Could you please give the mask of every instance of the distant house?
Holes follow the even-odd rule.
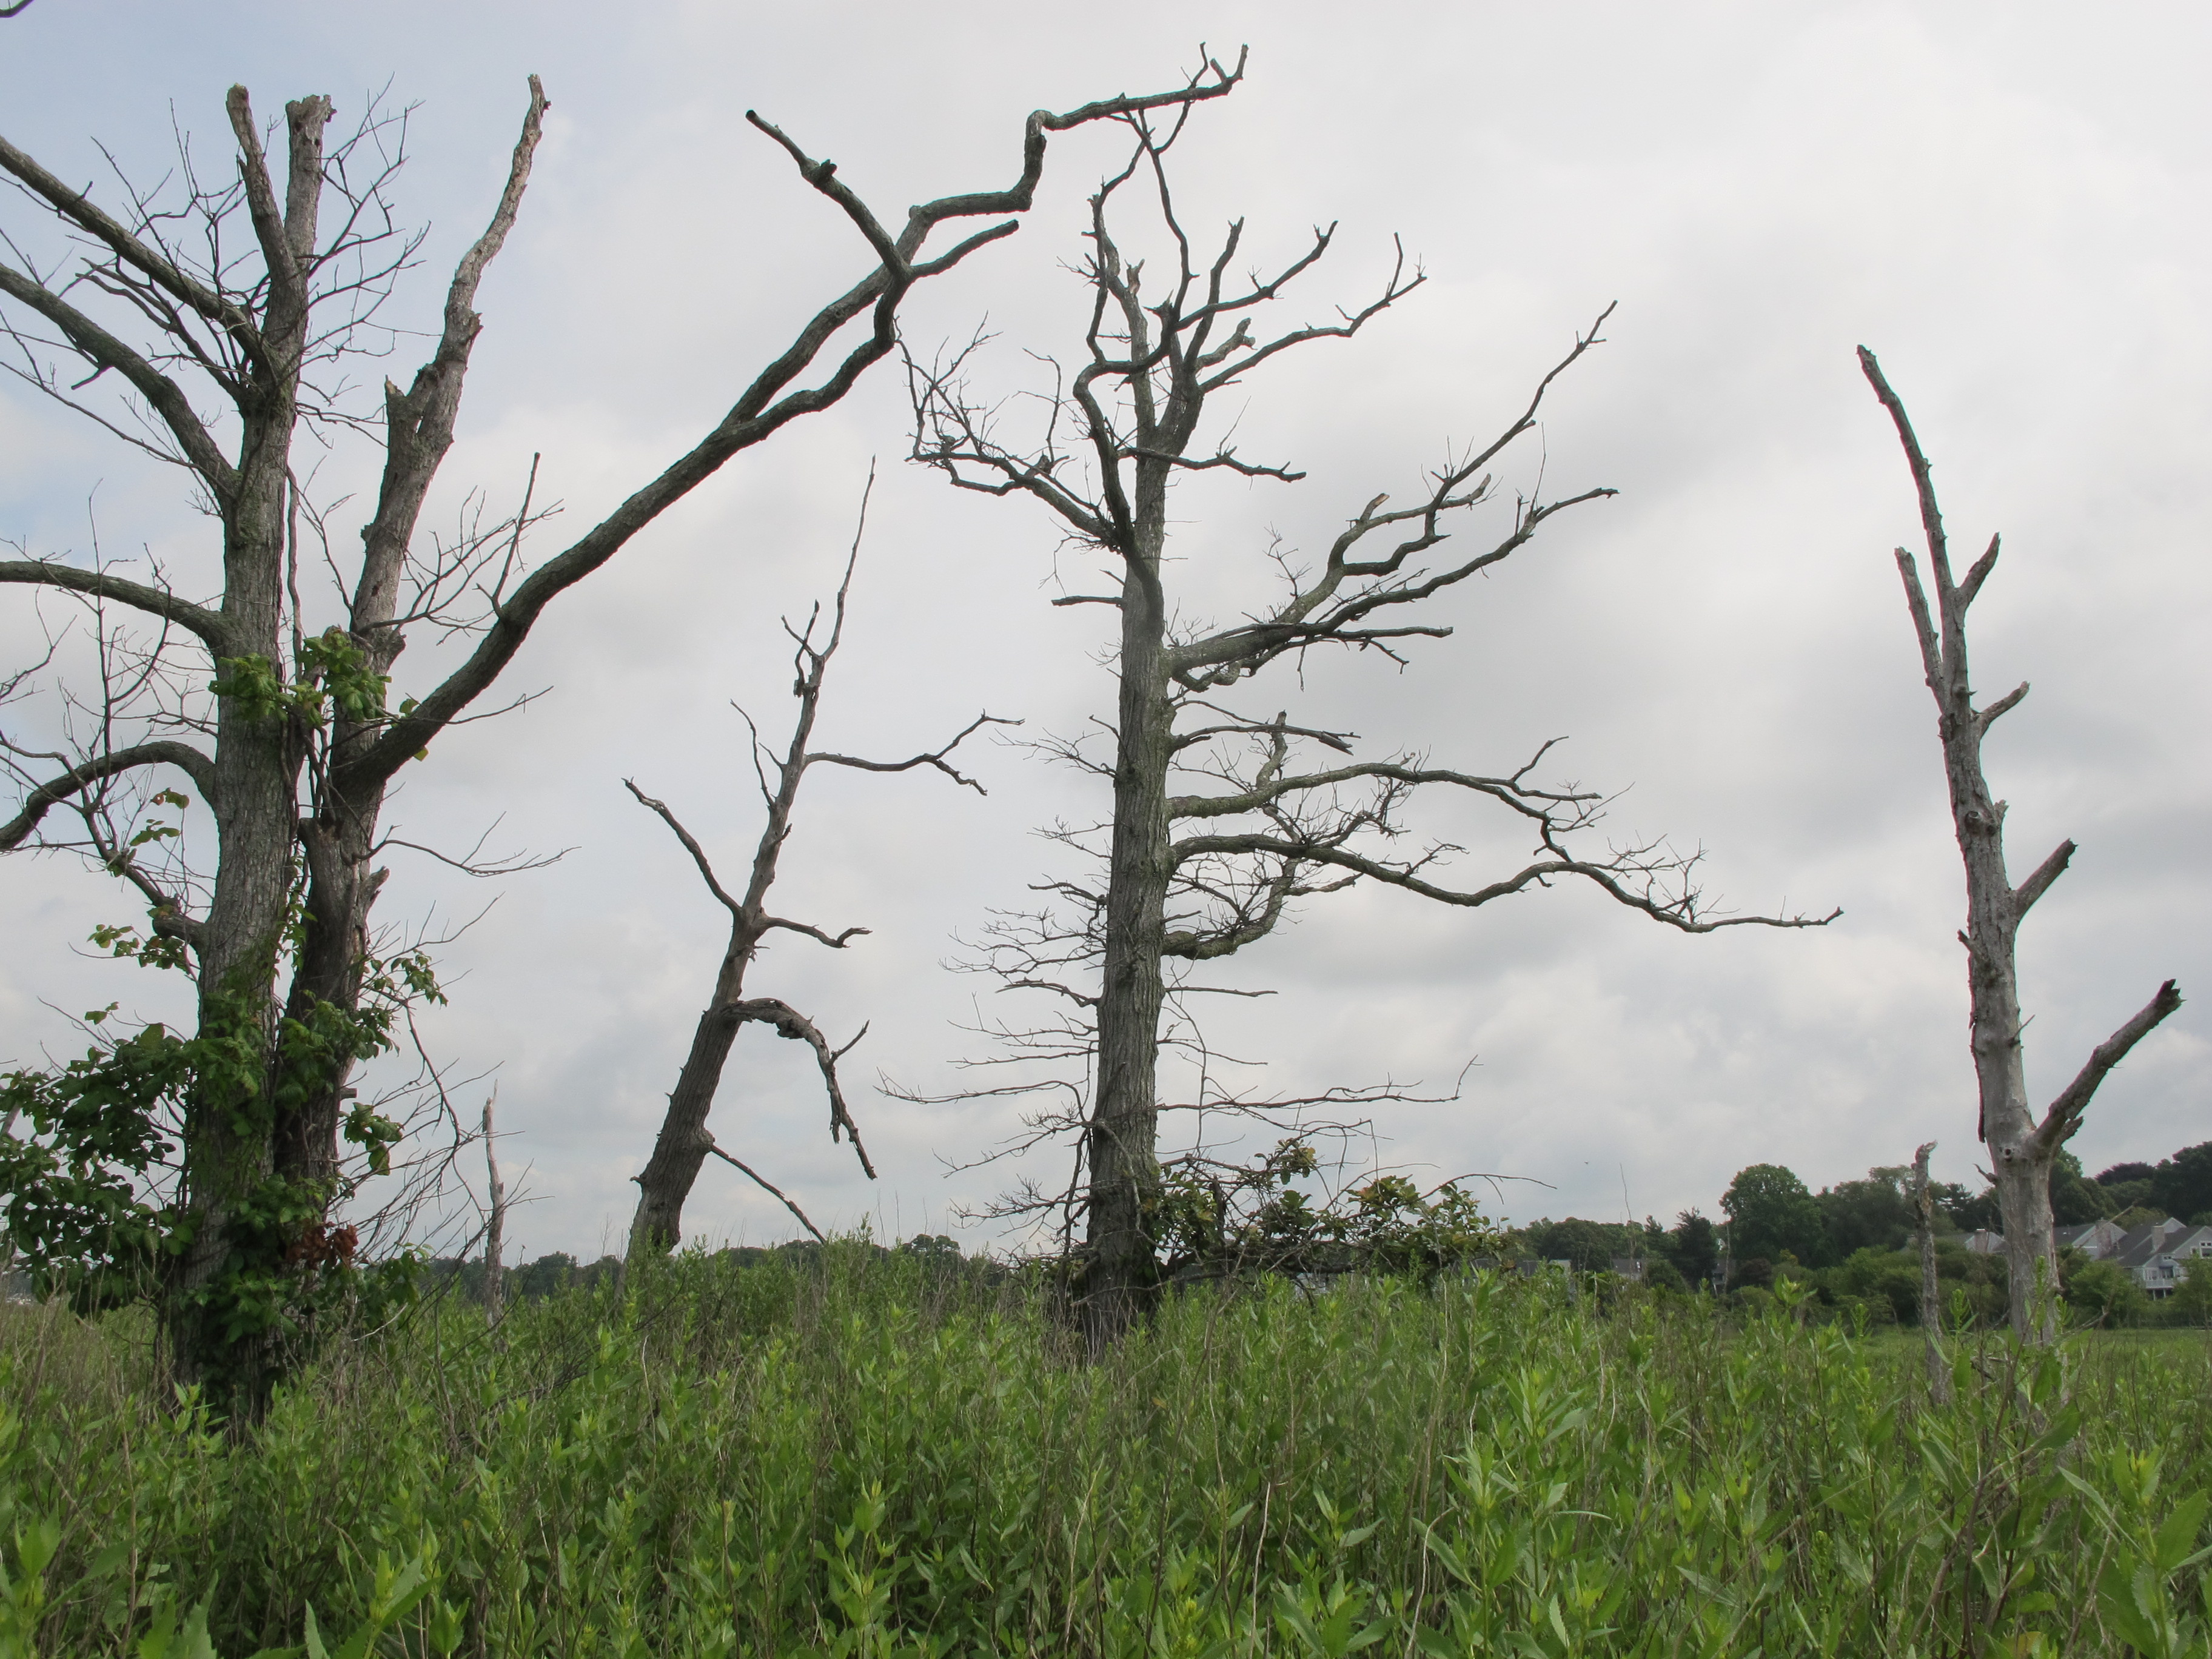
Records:
[[[1512,1263],[1513,1270],[1521,1276],[1532,1278],[1548,1270],[1559,1270],[1572,1275],[1573,1263],[1571,1259],[1519,1258]]]
[[[2054,1245],[2057,1249],[2074,1248],[2093,1260],[2107,1259],[2118,1246],[2128,1231],[2109,1219],[2100,1219],[2092,1223],[2053,1228]]]
[[[1620,1278],[1641,1283],[1645,1278],[1645,1260],[1641,1257],[1611,1258],[1611,1271]]]
[[[2003,1241],[2002,1234],[1989,1229],[1978,1229],[1966,1239],[1965,1249],[1970,1252],[1988,1255],[2001,1255],[2003,1250]]]
[[[2059,1248],[2074,1248],[2092,1260],[2109,1261],[2132,1275],[2153,1299],[2170,1296],[2185,1277],[2187,1261],[2193,1259],[2212,1260],[2212,1227],[2193,1225],[2173,1218],[2148,1223],[2124,1231],[2107,1220],[2081,1226],[2054,1229],[2054,1242]]]
[[[2185,1278],[2187,1261],[2198,1258],[2212,1260],[2212,1227],[2193,1226],[2173,1219],[2149,1224],[2129,1232],[2109,1259],[2135,1276],[2151,1297],[2160,1299],[2171,1295]]]

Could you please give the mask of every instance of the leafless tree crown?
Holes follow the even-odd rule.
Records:
[[[1240,271],[1246,227],[1236,221],[1205,253],[1179,215],[1166,161],[1194,112],[1126,112],[1130,159],[1091,196],[1079,276],[1089,291],[1080,351],[1066,362],[1052,357],[1042,421],[1015,436],[1021,406],[994,402],[975,389],[985,338],[907,366],[915,427],[913,457],[970,492],[1032,497],[1057,518],[1070,548],[1100,564],[1100,583],[1053,601],[1115,612],[1117,709],[1095,738],[1060,741],[1054,752],[1111,785],[1111,817],[1050,833],[1098,858],[1098,876],[1045,883],[1042,907],[996,921],[981,961],[1010,988],[1052,993],[1066,1012],[1045,1025],[994,1028],[1012,1046],[1000,1060],[1075,1066],[1052,1082],[986,1086],[985,1093],[1049,1088],[1061,1102],[1033,1125],[1037,1133],[1081,1132],[1077,1177],[1053,1194],[1024,1189],[1014,1210],[1056,1209],[1066,1237],[1085,1215],[1091,1257],[1121,1289],[1144,1258],[1142,1212],[1156,1176],[1157,1055],[1161,1047],[1205,1046],[1188,1012],[1195,970],[1268,938],[1297,901],[1369,881],[1468,908],[1572,877],[1657,921],[1692,933],[1739,925],[1807,927],[1826,918],[1715,915],[1693,878],[1698,860],[1659,842],[1587,848],[1605,804],[1598,793],[1540,776],[1553,744],[1498,774],[1439,768],[1416,752],[1353,759],[1355,735],[1249,707],[1248,681],[1320,648],[1370,652],[1401,664],[1410,642],[1450,634],[1416,608],[1512,556],[1552,518],[1614,492],[1500,496],[1493,466],[1531,431],[1555,382],[1598,343],[1609,307],[1539,381],[1527,404],[1491,439],[1453,451],[1405,506],[1374,494],[1310,562],[1278,544],[1268,550],[1273,593],[1226,627],[1185,618],[1170,591],[1170,494],[1202,473],[1291,483],[1305,476],[1289,465],[1247,457],[1205,419],[1208,403],[1294,348],[1353,337],[1423,283],[1401,245],[1371,296],[1322,322],[1280,320],[1289,289],[1331,250],[1334,225],[1271,267]],[[1512,814],[1532,843],[1520,867],[1486,882],[1454,879],[1450,844],[1400,851],[1400,809],[1421,788],[1449,790]],[[1465,515],[1495,501],[1506,514],[1502,534],[1461,554],[1446,547]],[[1213,1094],[1218,1067],[1207,1062],[1195,1107],[1249,1100]]]

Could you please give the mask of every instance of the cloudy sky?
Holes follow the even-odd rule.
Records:
[[[486,323],[434,523],[476,489],[510,510],[535,453],[548,556],[709,428],[795,323],[866,268],[842,222],[742,120],[754,106],[882,210],[1012,180],[1023,114],[1175,79],[1196,52],[1251,45],[1250,76],[1177,153],[1186,219],[1278,258],[1331,220],[1337,247],[1290,302],[1299,317],[1364,300],[1395,233],[1430,280],[1356,340],[1285,360],[1222,410],[1242,452],[1305,469],[1297,486],[1208,479],[1183,490],[1177,545],[1194,609],[1231,617],[1263,597],[1269,537],[1322,545],[1363,501],[1500,426],[1609,301],[1606,343],[1503,477],[1621,492],[1553,522],[1534,545],[1442,607],[1455,631],[1401,672],[1364,660],[1266,691],[1302,720],[1488,772],[1561,735],[1558,775],[1622,793],[1609,825],[1707,852],[1707,894],[1741,911],[1843,908],[1818,932],[1684,938],[1584,891],[1541,892],[1474,913],[1358,890],[1313,904],[1220,981],[1278,994],[1221,1014],[1216,1039],[1288,1094],[1390,1076],[1462,1097],[1378,1114],[1372,1155],[1431,1176],[1497,1170],[1547,1183],[1505,1188],[1508,1214],[1710,1212],[1736,1168],[1785,1163],[1815,1187],[1939,1142],[1936,1168],[1972,1180],[1972,1077],[1965,1043],[1962,905],[1931,709],[1889,550],[1917,538],[1894,436],[1856,369],[1861,343],[1880,353],[1937,466],[1947,518],[1962,548],[2005,532],[2005,557],[1974,613],[1978,681],[2034,693],[1988,746],[2024,870],[2069,835],[2074,868],[2027,925],[2021,953],[2032,1088],[2051,1094],[2163,978],[2212,987],[2212,19],[2196,5],[218,4],[41,0],[0,31],[0,131],[68,177],[159,176],[173,155],[173,125],[212,161],[226,88],[241,81],[264,116],[307,92],[356,117],[372,93],[412,106],[411,157],[397,196],[431,228],[395,315],[434,319],[445,269],[482,226],[535,70],[554,108],[517,233],[482,290]],[[1057,538],[1041,510],[958,493],[906,462],[903,386],[878,369],[854,397],[739,459],[561,602],[511,672],[544,696],[505,720],[451,734],[408,782],[392,820],[410,841],[572,851],[550,869],[479,884],[402,853],[380,914],[416,927],[490,911],[442,953],[452,1004],[422,1030],[474,1103],[496,1078],[509,1169],[533,1200],[510,1233],[525,1255],[617,1248],[723,932],[683,854],[621,780],[669,800],[736,877],[758,832],[733,700],[775,729],[791,705],[779,619],[832,586],[872,457],[880,469],[827,745],[883,757],[930,746],[983,710],[1072,734],[1111,707],[1098,609],[1054,609]],[[1026,883],[1067,869],[1035,830],[1098,805],[1085,782],[1017,748],[976,744],[986,799],[925,775],[811,780],[778,908],[830,927],[874,930],[847,951],[778,944],[750,985],[843,1037],[872,1023],[848,1066],[882,1172],[872,1186],[827,1140],[818,1091],[791,1044],[742,1038],[714,1115],[723,1143],[786,1185],[823,1224],[952,1231],[1005,1169],[954,1172],[1019,1127],[1013,1108],[902,1105],[867,1086],[880,1070],[928,1091],[977,1046],[957,1028],[1018,1013],[943,965],[994,908],[1020,903]],[[0,388],[0,537],[37,552],[210,568],[212,538],[172,474],[11,387]],[[906,313],[916,346],[998,336],[985,373],[1005,391],[1036,384],[1027,353],[1073,349],[1085,307],[1073,260],[1085,195],[1123,158],[1109,131],[1056,140],[1036,210],[1012,240],[933,284]],[[91,1006],[173,1014],[175,997],[138,969],[88,958],[90,927],[131,908],[100,878],[52,860],[0,865],[0,1064],[67,1050]],[[2212,1048],[2194,1000],[2106,1084],[2075,1144],[2087,1165],[2156,1157],[2212,1133]],[[704,1240],[784,1237],[788,1218],[718,1164],[686,1215]],[[1462,803],[1435,803],[1418,827],[1468,847],[1471,885],[1521,851]],[[37,638],[22,590],[0,597],[0,664]],[[420,690],[439,669],[427,643],[403,659],[397,691]],[[320,475],[331,495],[358,487],[362,459],[338,453]],[[0,198],[0,227],[24,227],[21,200]]]

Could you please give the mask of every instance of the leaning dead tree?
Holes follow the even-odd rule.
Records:
[[[1232,276],[1244,241],[1240,221],[1203,257],[1178,217],[1165,161],[1191,111],[1156,124],[1148,112],[1127,112],[1131,160],[1090,199],[1087,325],[1073,365],[1061,366],[1042,435],[1019,447],[1001,438],[1002,415],[970,392],[968,350],[927,368],[908,361],[917,432],[913,454],[966,489],[1034,497],[1058,517],[1070,544],[1104,557],[1103,590],[1054,599],[1117,613],[1111,760],[1068,753],[1111,785],[1112,812],[1091,839],[1105,866],[1099,880],[1054,884],[1057,908],[1001,936],[1009,983],[1055,992],[1073,1012],[1063,1046],[1088,1062],[1078,1176],[1066,1200],[1083,1213],[1085,1304],[1094,1341],[1123,1329],[1155,1281],[1162,1019],[1173,985],[1269,936],[1296,901],[1366,880],[1467,908],[1572,878],[1657,921],[1694,933],[1734,925],[1813,926],[1807,919],[1710,915],[1692,878],[1695,861],[1662,843],[1588,848],[1603,805],[1599,795],[1539,777],[1552,744],[1494,775],[1438,767],[1413,752],[1353,760],[1354,736],[1251,708],[1249,681],[1325,647],[1373,653],[1398,663],[1409,642],[1451,632],[1413,609],[1511,557],[1555,516],[1614,492],[1498,499],[1492,465],[1532,430],[1550,386],[1598,340],[1596,328],[1578,337],[1513,420],[1431,472],[1408,506],[1374,495],[1312,563],[1279,546],[1268,550],[1274,592],[1228,628],[1179,621],[1169,526],[1194,512],[1174,490],[1198,473],[1294,483],[1303,473],[1241,457],[1205,420],[1210,402],[1291,349],[1351,337],[1422,283],[1401,254],[1374,298],[1330,322],[1279,326],[1270,319],[1283,292],[1330,251],[1333,227],[1265,275]],[[1492,880],[1463,883],[1444,868],[1455,848],[1396,852],[1400,809],[1419,790],[1448,792],[1517,821],[1532,849],[1520,866]],[[1495,541],[1431,560],[1461,517],[1497,501],[1506,520]],[[1133,195],[1143,202],[1156,258],[1130,252],[1118,225]]]
[[[266,129],[240,87],[226,100],[236,169],[204,179],[189,147],[164,186],[142,191],[120,176],[108,207],[1,139],[0,164],[32,212],[0,228],[0,339],[19,378],[182,475],[214,530],[186,569],[134,574],[55,556],[0,560],[0,582],[82,602],[100,649],[90,694],[50,684],[46,693],[87,718],[5,738],[21,809],[0,828],[0,848],[74,852],[117,876],[147,907],[147,930],[104,928],[118,951],[181,969],[197,981],[194,1030],[101,1038],[84,1061],[7,1079],[7,1104],[27,1127],[0,1145],[10,1229],[25,1252],[70,1273],[93,1265],[112,1282],[152,1280],[176,1373],[255,1408],[331,1269],[330,1216],[362,1161],[375,1169],[398,1130],[353,1093],[356,1066],[390,1047],[398,1009],[436,988],[420,951],[374,950],[368,917],[385,880],[386,790],[452,725],[472,718],[547,608],[738,454],[838,401],[895,343],[897,311],[913,289],[1013,231],[1035,195],[1049,136],[1103,118],[1224,95],[1237,77],[1209,66],[1174,90],[1029,116],[1014,184],[925,202],[892,229],[823,161],[757,114],[747,118],[842,215],[866,251],[860,279],[820,304],[708,432],[561,551],[532,568],[522,547],[533,495],[495,525],[476,517],[449,543],[421,526],[424,502],[451,444],[480,319],[476,296],[520,210],[547,102],[535,79],[509,173],[489,226],[453,270],[431,356],[372,413],[346,400],[364,356],[386,352],[395,331],[381,316],[421,240],[400,227],[389,192],[404,154],[404,119],[371,112],[349,140],[331,143],[331,101],[304,97]],[[378,495],[356,557],[331,544],[298,441],[358,437],[381,448]],[[390,708],[389,684],[408,640],[424,632],[461,641],[459,665]],[[213,857],[163,860],[178,848],[191,797],[213,817]],[[113,1096],[127,1103],[127,1124],[78,1108]],[[26,696],[40,663],[0,684]]]
[[[848,1139],[866,1176],[877,1176],[843,1096],[836,1064],[866,1035],[866,1026],[843,1046],[834,1048],[814,1022],[777,998],[745,996],[746,971],[771,933],[786,931],[839,951],[871,930],[854,926],[836,933],[769,913],[767,901],[793,830],[793,813],[805,777],[812,767],[827,765],[884,774],[931,768],[981,794],[982,785],[957,770],[947,757],[984,725],[1018,725],[983,713],[942,747],[899,761],[884,762],[810,749],[829,668],[843,640],[848,599],[867,509],[864,493],[861,519],[833,605],[827,636],[817,644],[818,604],[803,629],[784,624],[794,644],[793,695],[799,705],[782,756],[769,754],[752,729],[752,758],[764,811],[763,825],[743,896],[732,896],[719,881],[705,849],[668,806],[624,780],[630,793],[664,820],[690,855],[708,890],[731,917],[729,939],[665,1113],[651,1158],[637,1179],[641,1192],[627,1247],[631,1261],[673,1249],[681,1240],[683,1208],[707,1156],[720,1157],[781,1201],[817,1240],[823,1236],[793,1200],[718,1143],[707,1124],[737,1034],[747,1024],[758,1024],[812,1050],[828,1096],[831,1139]]]
[[[2015,887],[2008,878],[2002,834],[2007,803],[1993,799],[1983,771],[1980,747],[1991,725],[2026,698],[2027,682],[1978,709],[1969,670],[1966,617],[2000,556],[1996,535],[1960,582],[1953,580],[1945,532],[1928,463],[1904,408],[1869,349],[1857,350],[1863,371],[1896,427],[1915,484],[1936,602],[1932,614],[1914,556],[1902,546],[1894,550],[1929,686],[1935,701],[1950,802],[1966,879],[1968,923],[1959,937],[1967,953],[1971,1008],[1971,1045],[1979,1090],[1978,1137],[1989,1150],[2002,1219],[2012,1328],[2025,1340],[2047,1340],[2055,1334],[2057,1281],[2050,1187],[2054,1159],[2078,1128],[2096,1088],[2139,1041],[2182,1005],[2174,981],[2166,981],[2147,1004],[2101,1044],[2039,1119],[2030,1107],[2026,1083],[2015,949],[2020,922],[2066,870],[2077,847],[2065,840]],[[2039,1285],[2045,1302],[2039,1317],[2035,1305]]]

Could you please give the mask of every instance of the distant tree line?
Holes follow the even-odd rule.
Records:
[[[1911,1250],[1915,1224],[1906,1166],[1876,1167],[1863,1177],[1814,1191],[1785,1166],[1762,1163],[1740,1170],[1720,1201],[1718,1220],[1692,1208],[1680,1212],[1671,1227],[1648,1217],[1640,1223],[1542,1218],[1506,1234],[1509,1255],[1570,1263],[1577,1273],[1603,1273],[1633,1260],[1646,1285],[1667,1291],[1704,1287],[1729,1294],[1763,1293],[1780,1277],[1808,1282],[1830,1307],[1864,1306],[1875,1322],[1917,1323],[1920,1279]],[[2212,1225],[2212,1140],[2182,1149],[2156,1163],[2120,1162],[2090,1177],[2069,1152],[2058,1154],[2051,1190],[2055,1220],[2062,1226],[2110,1218],[2126,1227],[2170,1218]],[[1939,1276],[1948,1297],[1961,1291],[1974,1318],[1996,1320],[2005,1315],[2007,1276],[2002,1257],[1966,1249],[1966,1236],[1999,1225],[1996,1187],[1976,1193],[1958,1183],[1936,1183]],[[2061,1286],[2079,1310],[2118,1324],[2141,1316],[2148,1306],[2140,1288],[2108,1264],[2073,1261],[2061,1254]]]
[[[554,1250],[525,1265],[505,1267],[502,1276],[502,1297],[508,1302],[538,1300],[570,1288],[589,1290],[616,1281],[625,1267],[622,1258],[611,1253],[586,1263],[567,1253]],[[480,1255],[465,1258],[433,1257],[422,1263],[425,1293],[451,1290],[470,1302],[483,1301],[485,1263]],[[922,1233],[891,1247],[866,1245],[875,1255],[914,1257],[927,1264],[975,1267],[981,1259],[964,1257],[957,1239]],[[821,1258],[825,1246],[811,1239],[801,1239],[771,1247],[733,1246],[714,1253],[717,1257],[746,1267],[775,1261],[795,1264],[813,1263]],[[841,1246],[850,1248],[854,1241],[840,1240]]]

